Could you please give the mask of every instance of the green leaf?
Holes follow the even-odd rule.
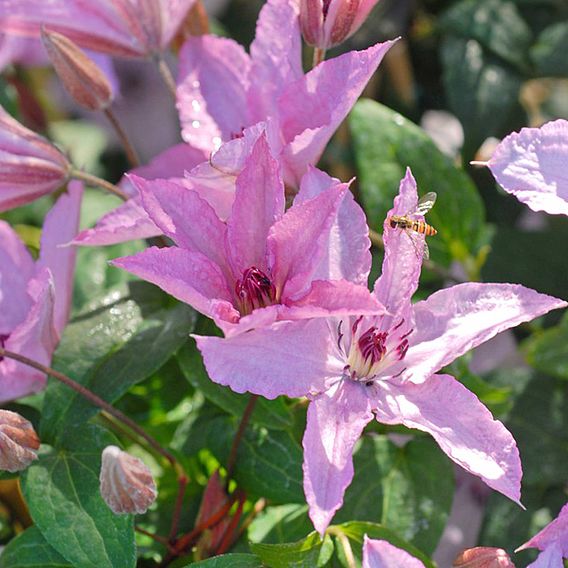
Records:
[[[90,424],[81,428],[69,429],[60,448],[44,446],[40,449],[39,460],[31,465],[22,475],[22,489],[33,520],[47,542],[72,565],[84,568],[123,568],[134,567],[136,562],[133,515],[115,515],[102,500],[99,491],[99,478],[102,449],[108,445],[116,444],[116,440],[107,432]]]
[[[253,542],[278,543],[292,542],[300,539],[313,530],[313,526],[307,514],[308,509],[307,505],[295,504],[288,504],[276,506],[268,506],[261,513],[255,517],[248,530],[248,537]]]
[[[154,287],[139,283],[132,283],[127,287],[123,287],[102,298],[102,307],[94,309],[79,317],[67,327],[55,357],[54,366],[105,400],[112,403],[119,398],[133,385],[145,379],[159,369],[187,339],[195,321],[195,312],[185,305],[176,303],[170,307],[161,307],[170,300]],[[47,389],[42,424],[42,439],[53,439],[63,435],[68,426],[78,424],[87,420],[100,410],[84,398],[59,382],[52,381]],[[130,296],[125,295],[128,289]]]
[[[543,30],[531,50],[531,57],[536,68],[536,72],[537,76],[552,76],[564,78],[568,75],[568,58],[566,55],[568,52],[568,22],[560,22],[552,25]]]
[[[338,523],[352,520],[377,522],[387,526],[408,541],[427,553],[434,553],[447,521],[452,503],[454,483],[453,466],[433,441],[427,438],[418,438],[399,448],[384,436],[365,436],[354,457],[355,477],[346,492],[343,506],[334,519]]]
[[[214,383],[208,376],[200,354],[196,347],[194,339],[190,339],[178,354],[178,361],[184,375],[193,387],[202,393],[206,398],[226,412],[240,418],[248,403],[251,395],[235,393],[228,388]],[[293,418],[282,397],[272,400],[261,398],[257,400],[254,411],[251,417],[251,422],[273,429],[281,430],[290,428],[293,423]]]
[[[15,538],[5,547],[0,555],[0,568],[73,568],[73,564],[66,561],[46,540],[38,528],[33,525]]]
[[[391,208],[394,196],[398,193],[398,187],[407,167],[411,168],[421,194],[434,190],[438,196],[437,203],[427,216],[427,220],[438,229],[439,234],[428,240],[433,259],[448,265],[453,259],[463,261],[468,254],[476,255],[481,246],[486,245],[487,235],[484,225],[484,212],[482,202],[473,183],[463,170],[456,168],[449,158],[439,151],[429,136],[419,127],[385,106],[370,100],[360,100],[350,115],[350,125],[353,137],[360,185],[360,195],[371,226],[381,232],[383,221]]]
[[[486,138],[491,136],[502,137],[507,129],[507,122],[514,111],[518,110],[518,95],[523,79],[519,74],[495,56],[485,51],[477,40],[453,36],[446,36],[443,41],[441,51],[443,70],[443,79],[450,109],[460,121],[464,129],[465,139],[463,151],[464,161],[472,160],[476,151]],[[461,191],[460,187],[454,187],[456,192]]]
[[[568,312],[563,318],[559,325],[537,334],[533,334],[530,338],[523,343],[523,349],[530,365],[540,371],[562,379],[568,380]]]
[[[520,14],[514,2],[503,0],[462,0],[451,7],[443,16],[441,22],[444,31],[467,40],[474,39],[487,49],[524,72],[528,71],[528,51],[532,41],[532,32],[527,24]]]
[[[313,532],[305,538],[297,542],[282,544],[271,544],[259,543],[250,545],[251,550],[268,566],[272,568],[287,568],[292,566],[300,568],[308,568],[324,566],[329,560],[333,552],[333,545],[328,535],[322,540],[318,533]]]
[[[264,565],[258,557],[254,555],[240,553],[242,554],[228,554],[219,556],[198,562],[188,564],[187,567],[216,568],[263,568]]]

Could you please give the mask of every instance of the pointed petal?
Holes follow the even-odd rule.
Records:
[[[508,192],[512,194],[535,211],[544,211],[548,213],[568,215],[568,181],[566,177],[566,164],[568,160],[568,121],[561,119],[547,123],[539,128],[524,128],[518,133],[512,133],[499,144],[488,165],[499,184]]]
[[[369,232],[365,215],[362,209],[356,202],[351,192],[347,192],[339,208],[337,217],[330,230],[328,244],[325,248],[328,252],[322,259],[314,275],[315,278],[335,280],[343,279],[366,285],[371,266],[371,259]],[[308,166],[308,170],[301,180],[300,189],[293,203],[302,203],[337,185],[346,185],[322,171],[312,166]]]
[[[288,86],[279,100],[279,107],[284,139],[289,144],[285,151],[284,158],[298,181],[305,172],[308,164],[315,164],[319,158],[332,135],[349,112],[384,56],[393,43],[392,41],[375,45],[363,51],[353,51],[323,62],[302,78]]]
[[[50,268],[55,288],[55,301],[54,326],[60,336],[68,320],[71,306],[75,268],[76,250],[74,246],[64,246],[76,236],[79,225],[83,188],[82,182],[72,181],[69,185],[68,191],[61,196],[45,218],[41,239],[40,252],[38,266]]]
[[[338,184],[310,200],[292,206],[286,213],[281,220],[274,224],[268,238],[268,247],[271,269],[276,288],[282,291],[282,298],[284,302],[292,301],[307,293],[315,272],[326,253],[330,231],[337,217],[338,209],[348,190],[344,184]]]
[[[150,218],[142,206],[140,197],[136,196],[125,202],[99,219],[95,227],[80,232],[70,244],[85,246],[93,246],[110,245],[138,239],[144,239],[158,236],[163,233]]]
[[[242,47],[233,40],[207,35],[208,36],[191,37],[185,42],[180,52],[179,76],[177,91],[177,107],[179,112],[183,139],[194,147],[207,151],[211,151],[218,148],[223,140],[228,140],[241,134],[242,129],[252,123],[247,106],[247,92],[249,88],[249,79],[250,59]]]
[[[268,328],[255,329],[229,338],[195,336],[197,344],[201,352],[209,375],[213,381],[228,386],[237,393],[251,392],[271,399],[284,394],[293,397],[303,396],[310,392],[317,392],[323,388],[325,381],[341,375],[344,364],[335,355],[332,335],[325,320],[309,320],[297,322],[279,322]]]
[[[132,256],[119,258],[111,261],[112,265],[125,270],[155,284],[168,293],[180,300],[189,304],[197,310],[206,315],[210,315],[210,301],[215,299],[231,302],[232,297],[227,287],[226,281],[218,266],[201,254],[192,252],[177,247],[161,248],[152,247]]]
[[[6,350],[15,352],[49,366],[52,354],[58,342],[58,335],[53,324],[55,294],[52,279],[48,269],[42,269],[38,274],[36,279],[30,282],[30,286],[33,290],[34,301],[24,321],[14,329],[5,344]],[[46,375],[28,366],[5,357],[0,363],[0,403],[22,397],[39,391],[46,385]]]
[[[164,49],[168,46],[187,16],[190,9],[196,0],[161,0],[160,5],[162,20],[161,47]]]
[[[568,503],[563,506],[557,517],[550,523],[534,536],[516,550],[515,552],[529,548],[537,548],[542,551],[555,546],[556,545],[564,556],[568,558]]]
[[[568,306],[566,302],[519,285],[508,284],[464,283],[437,292],[424,301],[418,302],[414,307],[414,332],[409,336],[410,347],[404,361],[409,371],[404,375],[414,382],[419,382],[468,351],[505,330],[540,316],[552,310]]]
[[[385,540],[381,540],[369,539],[366,534],[364,538],[362,568],[424,568],[424,564],[406,551],[395,546]]]
[[[412,296],[417,289],[421,271],[424,235],[410,235],[398,228],[392,229],[387,222],[388,217],[392,215],[403,215],[415,208],[418,200],[416,182],[409,168],[406,174],[401,182],[398,196],[394,199],[394,205],[385,220],[383,234],[385,253],[381,275],[375,283],[374,291],[377,297],[392,314],[402,314],[409,307]]]
[[[474,394],[449,375],[433,375],[421,384],[392,380],[383,382],[375,388],[377,421],[388,424],[400,424],[430,433],[449,458],[471,473],[479,477],[492,488],[520,504],[520,487],[522,472],[518,449],[512,436],[502,423],[494,419],[489,411]]]
[[[352,456],[353,448],[367,423],[373,418],[365,387],[350,380],[343,380],[327,391],[315,397],[309,405],[306,429],[303,440],[304,456],[304,489],[309,507],[309,515],[316,529],[322,536],[335,513],[342,506],[344,493],[352,480],[354,471]]]
[[[278,163],[272,156],[264,133],[259,137],[246,161],[245,166],[236,181],[236,194],[231,215],[228,221],[227,239],[231,263],[235,274],[239,274],[253,265],[266,272],[266,242],[271,226],[284,214],[284,188]]]

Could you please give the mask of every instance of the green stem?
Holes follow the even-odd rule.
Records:
[[[117,186],[103,179],[93,175],[74,168],[70,172],[71,177],[78,180],[83,181],[89,185],[99,187],[111,193],[124,201],[128,201],[129,196],[125,193]]]

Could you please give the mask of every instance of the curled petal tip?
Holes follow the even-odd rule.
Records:
[[[0,470],[4,470],[12,472],[20,471],[28,467],[33,460],[37,459],[37,451],[40,445],[40,441],[33,427],[30,422],[17,413],[6,410],[0,410]]]

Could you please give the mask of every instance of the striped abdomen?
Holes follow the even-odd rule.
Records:
[[[425,236],[432,236],[437,234],[437,230],[433,227],[424,221],[416,220],[410,218],[406,216],[393,215],[389,220],[389,223],[392,228],[397,228],[414,231],[418,233],[425,234]]]
[[[437,230],[426,222],[417,220],[412,220],[411,226],[408,228],[414,231],[425,235],[426,236],[432,236],[437,234]]]

